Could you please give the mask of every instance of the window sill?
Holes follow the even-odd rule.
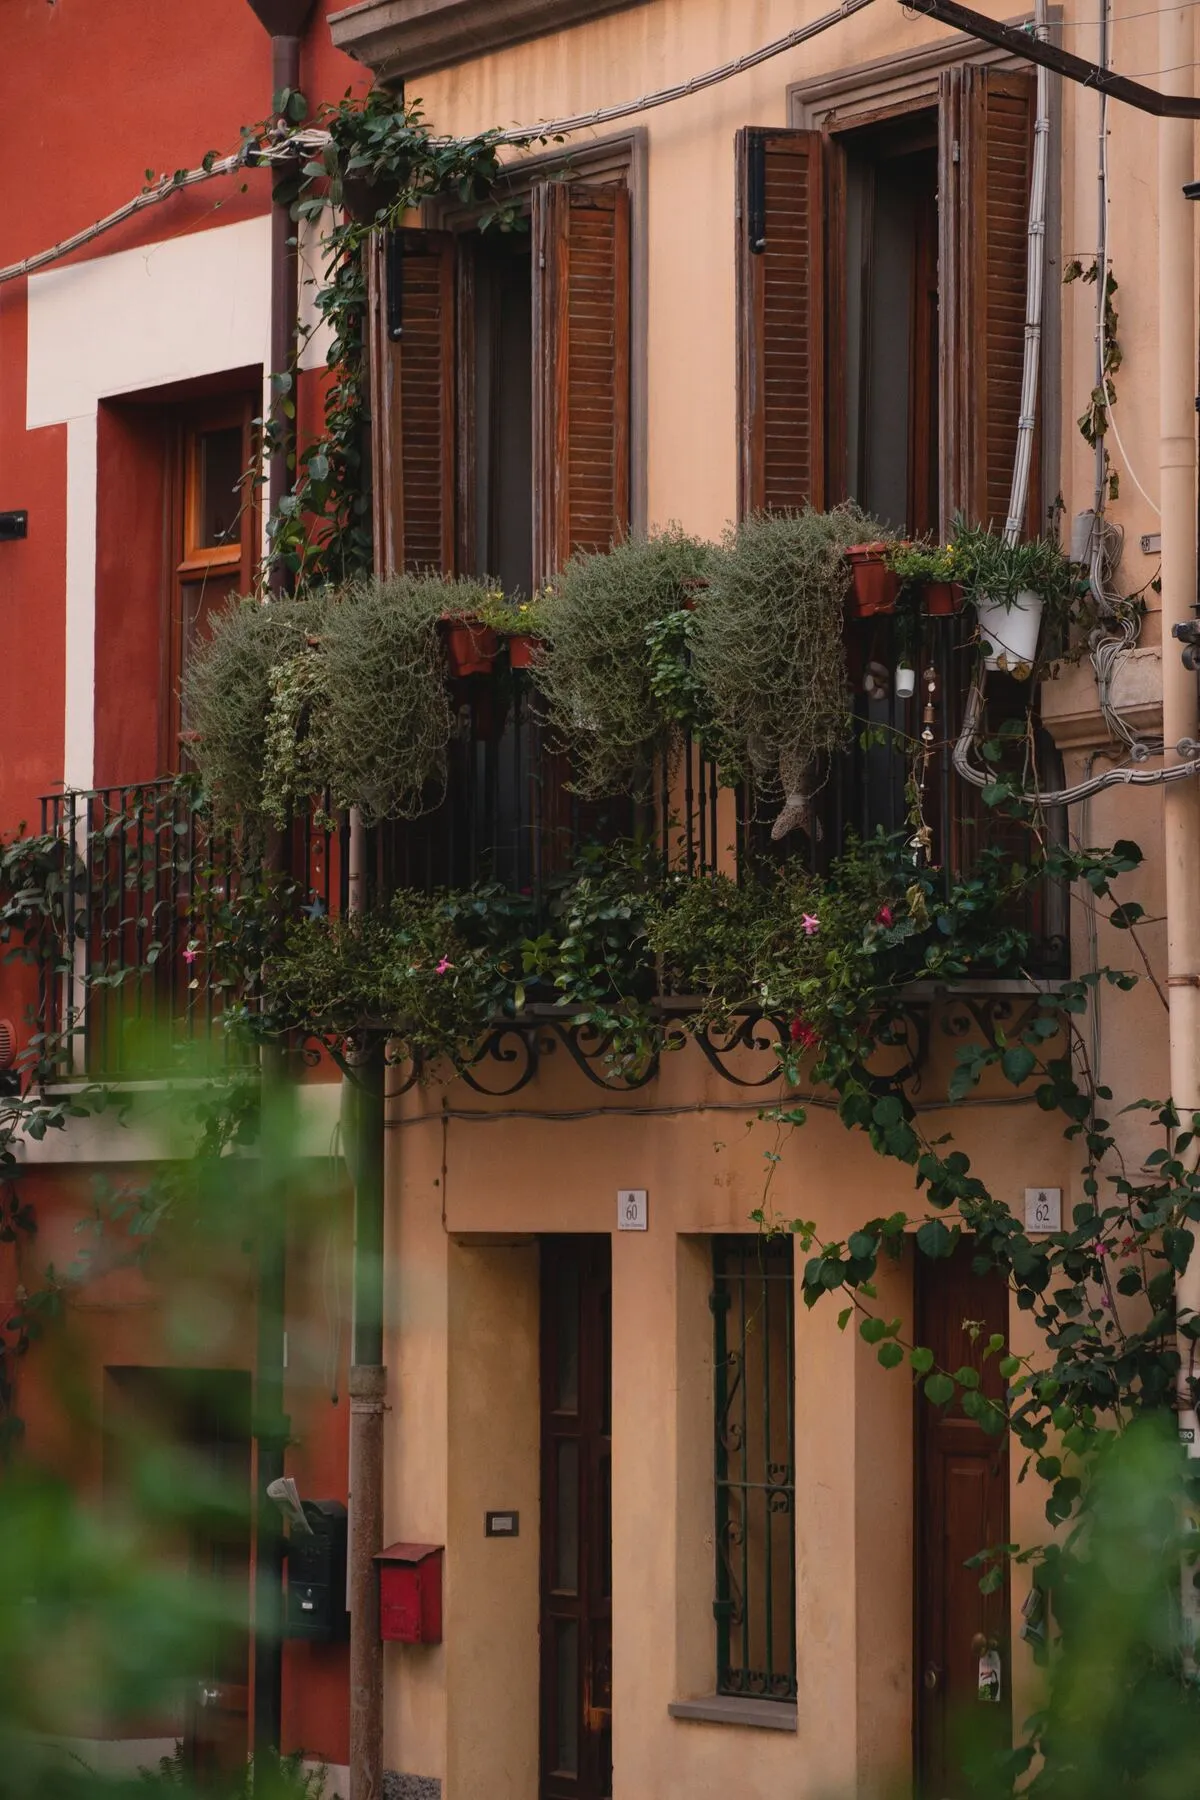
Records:
[[[796,1732],[798,1728],[797,1703],[734,1696],[712,1695],[698,1699],[675,1701],[668,1704],[668,1715],[678,1719]]]

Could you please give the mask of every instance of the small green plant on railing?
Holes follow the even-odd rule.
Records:
[[[989,599],[1011,607],[1023,590],[1035,591],[1046,605],[1046,623],[1064,628],[1069,622],[1072,605],[1081,592],[1080,574],[1055,539],[1044,536],[1009,544],[1003,533],[958,521],[944,560],[951,572],[946,578],[961,584],[968,600]]]

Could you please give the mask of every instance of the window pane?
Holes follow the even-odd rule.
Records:
[[[557,1620],[555,1624],[555,1657],[557,1700],[555,1768],[558,1772],[577,1774],[579,1764],[580,1689],[579,1684],[579,1626],[576,1620]]]
[[[579,1443],[574,1439],[563,1439],[558,1443],[557,1460],[557,1544],[555,1586],[559,1592],[571,1594],[578,1592],[579,1563],[580,1474]]]
[[[795,1630],[793,1278],[791,1239],[740,1238],[719,1240],[714,1247],[715,1474],[717,1535],[716,1614],[718,1625],[718,1692],[790,1700],[796,1693]]]
[[[239,538],[239,518],[242,502],[241,481],[246,472],[243,463],[243,443],[241,427],[235,426],[200,434],[197,440],[196,473],[198,487],[196,513],[198,536],[197,548],[215,548],[237,543]]]
[[[556,1410],[572,1415],[579,1411],[580,1280],[578,1266],[573,1261],[560,1272],[558,1289],[555,1300],[556,1315]]]

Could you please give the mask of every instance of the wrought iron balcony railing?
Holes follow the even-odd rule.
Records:
[[[180,1056],[231,1052],[220,1026],[227,1011],[242,1000],[236,988],[212,976],[213,949],[233,916],[245,877],[232,837],[212,830],[186,785],[166,779],[149,783],[48,796],[42,800],[42,831],[59,837],[66,847],[61,943],[41,968],[41,1029],[58,1046],[60,1072],[108,1078],[159,1074],[180,1064]],[[313,889],[329,907],[339,859],[327,834],[304,829],[301,850]]]
[[[814,773],[814,811],[821,828],[771,841],[779,800],[747,784],[723,787],[716,764],[690,738],[651,794],[595,802],[573,793],[568,760],[545,736],[527,677],[478,678],[464,685],[444,796],[424,817],[378,825],[366,833],[365,900],[379,904],[403,886],[425,891],[487,883],[531,898],[535,914],[547,904],[586,846],[638,836],[667,861],[697,876],[719,871],[745,881],[773,863],[799,859],[822,872],[850,840],[909,828],[912,751],[932,708],[923,797],[930,860],[951,880],[972,867],[984,845],[1011,840],[1014,858],[1026,854],[1027,827],[1008,825],[954,774],[951,758],[971,652],[960,620],[929,621],[920,650],[921,683],[914,699],[894,697],[890,682],[867,678],[897,661],[896,620],[856,621],[847,635],[855,729],[848,748]],[[75,1072],[111,1076],[170,1066],[183,1046],[219,1039],[222,1019],[241,996],[214,976],[213,948],[229,926],[246,878],[235,841],[211,828],[186,784],[164,781],[52,796],[43,801],[42,829],[69,844],[63,946],[42,974],[42,1029],[74,1045],[66,1062]],[[297,820],[286,847],[288,867],[317,909],[336,913],[346,904],[349,828],[345,817],[330,831]],[[1066,895],[1048,880],[1034,890],[1018,920],[1033,944],[1028,973],[1045,981],[1067,975]],[[1024,697],[993,677],[990,693],[997,716],[1024,711]],[[1053,748],[1037,744],[1044,775],[1054,787]],[[1062,821],[1044,821],[1048,836],[1062,831]],[[762,1028],[749,1023],[743,1049]]]

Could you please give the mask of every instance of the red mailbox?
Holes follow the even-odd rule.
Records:
[[[415,1644],[434,1644],[442,1642],[442,1576],[443,1546],[397,1542],[376,1555],[379,1567],[381,1640]]]

